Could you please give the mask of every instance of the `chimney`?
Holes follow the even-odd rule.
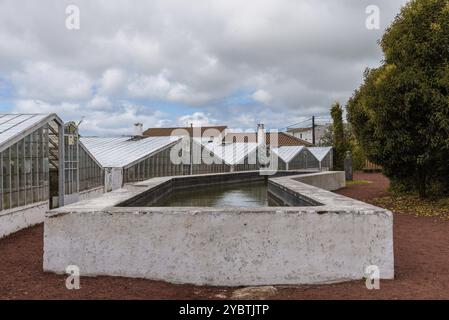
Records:
[[[143,124],[141,123],[135,123],[134,126],[134,136],[139,137],[143,136]]]
[[[266,137],[264,128],[264,124],[257,124],[257,142],[259,145],[264,144],[266,143],[265,138]]]

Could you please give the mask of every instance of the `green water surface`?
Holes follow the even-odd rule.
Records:
[[[249,183],[225,184],[196,187],[188,189],[176,191],[169,195],[164,197],[155,203],[150,205],[154,207],[162,207],[166,206],[175,207],[257,207],[280,206],[269,195],[267,191],[267,182],[253,182]]]

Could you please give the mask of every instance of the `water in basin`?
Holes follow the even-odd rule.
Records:
[[[178,190],[162,198],[155,203],[152,203],[151,206],[158,207],[170,206],[171,207],[256,207],[281,206],[267,193],[267,183],[262,181],[260,182],[229,184],[222,184],[209,186],[193,187],[188,189]]]

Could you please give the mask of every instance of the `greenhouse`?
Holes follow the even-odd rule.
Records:
[[[146,180],[155,177],[203,174],[266,169],[291,170],[310,169],[332,170],[332,147],[326,147],[282,146],[267,152],[271,160],[264,165],[264,161],[259,159],[260,147],[265,146],[264,135],[260,134],[260,143],[252,142],[231,142],[227,143],[220,138],[191,138],[187,136],[143,136],[138,129],[135,136],[109,137],[80,137],[77,126],[73,121],[66,124],[56,115],[28,114],[0,114],[0,165],[2,169],[0,173],[0,237],[42,221],[47,210],[79,201],[121,188],[124,184]]]
[[[208,141],[203,141],[202,144],[206,150],[217,157],[219,162],[225,165],[224,171],[244,171],[259,170],[260,164],[258,157],[258,143],[241,143],[237,142],[224,144]]]
[[[64,195],[64,175],[59,173],[64,172],[64,148],[58,148],[63,142],[63,134],[64,128],[62,120],[54,114],[47,115],[39,114],[0,114],[0,165],[2,169],[0,173],[0,186],[1,190],[0,205],[0,237],[34,224],[42,222],[46,211],[50,208],[64,205],[65,198],[58,195]]]
[[[99,162],[93,156],[87,149],[80,140],[78,148],[79,180],[79,186],[80,200],[93,195],[91,194],[100,194],[104,192],[104,170]]]
[[[316,169],[319,167],[319,163],[313,154],[309,150],[309,148],[302,146],[284,146],[272,149],[273,153],[278,156],[278,170],[293,170],[312,169]]]
[[[186,142],[191,141],[192,155],[191,161],[192,165],[192,169],[191,174],[201,174],[218,173],[229,172],[231,168],[230,164],[223,160],[219,153],[217,154],[220,150],[213,148],[216,144],[213,140],[207,139],[198,138],[194,138],[190,140],[188,138]],[[189,155],[188,149],[184,145],[184,151],[185,149]],[[221,142],[219,145],[221,146]],[[189,161],[186,162],[190,163]]]
[[[318,164],[317,168],[320,170],[332,170],[333,168],[333,148],[331,147],[309,147],[308,149],[314,156],[318,162]]]
[[[64,168],[65,174],[64,178],[65,182],[64,187],[65,196],[64,203],[69,204],[95,196],[104,193],[104,170],[100,164],[95,158],[87,149],[80,140],[77,124],[70,122],[64,125],[64,152],[65,164]]]
[[[170,161],[170,151],[172,146],[180,142],[182,138],[162,137],[148,137],[144,138],[132,137],[81,137],[81,142],[89,153],[96,159],[101,167],[105,169],[104,176],[104,183],[106,191],[111,191],[122,187],[124,183],[134,182],[149,179],[153,177],[189,174],[190,169],[188,165],[182,164],[175,164]]]
[[[117,137],[113,138],[93,137],[85,137],[81,138],[81,142],[97,161],[101,167],[105,169],[105,183],[106,191],[111,191],[120,188],[123,184],[128,183],[146,180],[154,177],[212,173],[225,172],[229,171],[229,167],[212,153],[205,149],[203,145],[193,140],[189,144],[189,139],[184,140],[182,136],[174,137],[161,136],[149,137]],[[172,151],[176,155],[175,159],[171,159]],[[189,150],[193,151],[191,157]]]

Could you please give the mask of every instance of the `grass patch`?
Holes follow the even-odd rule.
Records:
[[[346,181],[346,185],[348,186],[353,185],[360,185],[371,184],[374,182],[367,180],[354,180],[352,181]]]
[[[392,195],[385,197],[374,199],[370,202],[375,205],[381,207],[388,209],[394,212],[409,214],[426,217],[437,217],[445,220],[449,220],[449,198],[431,199],[421,199],[418,195],[410,194],[392,194]]]

